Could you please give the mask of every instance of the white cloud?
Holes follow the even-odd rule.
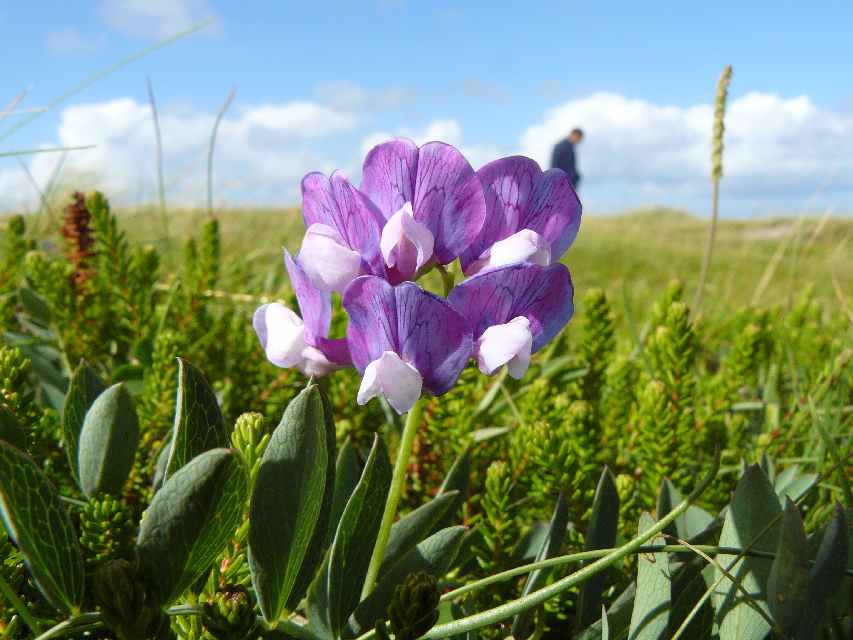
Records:
[[[206,20],[217,17],[207,0],[101,0],[99,11],[101,18],[106,25],[125,35],[159,38],[167,37],[195,26]],[[218,28],[218,21],[214,26]],[[206,31],[211,32],[209,27]]]
[[[62,55],[92,53],[100,48],[100,38],[94,38],[85,36],[78,30],[74,28],[65,28],[55,31],[49,32],[46,37],[46,46],[53,53]]]
[[[374,129],[374,110],[356,89],[350,98],[338,102],[305,100],[234,107],[222,121],[217,141],[214,192],[218,201],[233,204],[291,204],[299,201],[299,181],[306,172],[342,170],[358,182],[363,155],[373,146],[395,136],[407,136],[419,144],[438,139],[457,146],[475,168],[501,156],[524,152],[548,167],[552,145],[572,127],[582,126],[588,135],[578,153],[583,180],[580,193],[587,211],[604,212],[655,204],[685,207],[702,215],[708,208],[712,107],[708,103],[685,107],[662,105],[609,93],[598,93],[557,105],[508,143],[495,143],[500,132],[495,129],[491,139],[474,139],[460,118],[435,118],[416,125],[402,123]],[[723,193],[723,215],[813,212],[832,206],[838,211],[853,212],[853,112],[823,108],[805,96],[789,98],[763,93],[751,93],[731,100],[726,122]],[[62,175],[69,186],[102,188],[120,202],[152,201],[156,193],[155,145],[149,105],[127,98],[107,102],[71,105],[62,112],[55,136],[42,141],[45,146],[99,145],[94,149],[69,153]],[[191,108],[166,107],[160,111],[169,202],[198,205],[204,201],[207,146],[215,114]],[[19,206],[22,198],[33,204],[37,196],[14,161],[0,165],[0,210]],[[47,184],[60,156],[45,153],[25,159],[39,185]]]
[[[553,145],[572,128],[580,125],[587,135],[578,153],[580,168],[585,177],[581,187],[585,204],[593,210],[634,206],[655,202],[704,208],[704,199],[709,190],[710,153],[713,110],[710,104],[681,107],[659,105],[610,93],[599,93],[564,103],[546,112],[542,121],[528,128],[521,136],[521,151],[547,166]],[[774,94],[752,92],[731,101],[726,118],[723,191],[739,206],[782,206],[789,211],[806,205],[811,193],[824,183],[840,194],[853,188],[853,116],[818,107],[807,96],[784,98]]]
[[[313,102],[296,101],[287,103],[244,106],[222,120],[218,133],[215,160],[215,193],[218,199],[230,202],[264,202],[293,203],[297,197],[300,178],[309,171],[334,166],[333,160],[323,148],[327,138],[350,131],[359,123],[355,115]],[[95,186],[106,191],[119,202],[150,201],[156,192],[156,147],[149,105],[128,98],[105,102],[74,105],[63,110],[55,140],[44,146],[98,145],[93,149],[68,153],[63,170],[64,182],[77,187]],[[162,110],[160,116],[168,197],[172,203],[197,204],[204,202],[207,148],[215,118],[215,114],[184,108]],[[23,195],[25,202],[31,205],[37,197],[20,170],[8,169],[0,172],[1,207],[21,206],[21,199],[13,199],[15,195]],[[37,184],[44,185],[49,180],[58,159],[57,153],[32,156],[28,164]]]

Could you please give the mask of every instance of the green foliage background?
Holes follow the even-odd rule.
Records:
[[[619,538],[632,538],[643,510],[654,510],[664,478],[685,494],[708,469],[718,446],[722,453],[722,471],[699,505],[715,516],[729,501],[745,463],[762,462],[771,481],[788,471],[797,491],[816,478],[819,483],[800,504],[808,533],[827,525],[835,502],[851,507],[853,396],[853,260],[848,246],[853,220],[722,221],[703,309],[689,309],[705,230],[702,221],[674,211],[652,210],[619,217],[587,217],[567,258],[576,288],[576,315],[564,333],[538,356],[523,381],[485,377],[470,366],[450,394],[428,402],[403,498],[405,511],[414,509],[438,493],[454,461],[467,451],[472,472],[461,512],[469,531],[448,585],[459,585],[531,560],[561,491],[566,501],[569,525],[561,552],[582,550],[602,466],[612,469],[620,499]],[[251,314],[258,303],[278,299],[295,308],[281,260],[280,245],[296,251],[303,227],[297,211],[222,211],[212,218],[192,211],[173,211],[167,238],[151,209],[112,214],[104,197],[94,193],[55,210],[0,220],[0,408],[22,428],[23,446],[67,499],[86,557],[87,580],[105,561],[126,558],[136,533],[132,525],[149,505],[158,456],[173,423],[178,356],[188,359],[212,381],[226,422],[254,477],[272,426],[306,381],[297,371],[277,369],[266,361],[251,328]],[[107,383],[126,382],[140,417],[140,445],[131,476],[120,495],[102,495],[85,502],[74,481],[63,446],[60,418],[70,373],[84,358]],[[343,371],[324,382],[334,408],[339,447],[349,438],[363,459],[377,431],[394,452],[401,427],[399,419],[377,402],[358,408],[354,401],[359,380],[355,371]],[[30,582],[19,554],[5,537],[0,545],[0,573],[28,605],[48,622],[56,615]],[[249,585],[242,527],[199,595],[215,599],[218,588]],[[551,601],[537,621],[539,632],[563,637],[577,623],[578,591]],[[465,609],[476,612],[519,596],[524,581],[506,581],[467,599]],[[629,561],[609,582],[604,601],[611,602],[632,579],[636,567]],[[26,637],[12,607],[1,605],[0,625],[8,637]],[[196,619],[179,617],[172,627],[183,638],[200,638],[204,632]],[[345,321],[338,311],[334,326],[340,335]],[[509,630],[494,628],[486,636],[506,635]]]

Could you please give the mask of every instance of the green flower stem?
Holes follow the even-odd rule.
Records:
[[[0,592],[10,605],[15,609],[22,619],[32,631],[34,635],[41,633],[40,626],[21,599],[17,595],[5,579],[0,575]]]
[[[437,264],[436,267],[438,271],[441,276],[445,299],[449,294],[449,292],[453,289],[455,278],[453,274],[448,272],[448,271],[442,264]]]
[[[395,518],[399,501],[405,481],[407,467],[419,425],[422,417],[424,404],[423,398],[419,398],[412,407],[408,413],[393,471],[392,479],[377,539],[373,551],[362,591],[362,600],[371,593],[375,585],[388,541],[392,524]]]
[[[35,640],[48,640],[61,637],[100,625],[101,615],[99,612],[86,612],[69,618],[53,627],[35,638]]]

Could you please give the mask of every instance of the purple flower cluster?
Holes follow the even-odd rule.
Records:
[[[373,147],[364,161],[362,183],[358,189],[340,174],[309,173],[302,182],[305,235],[296,260],[286,250],[284,258],[302,317],[280,303],[262,305],[254,314],[253,325],[269,360],[279,367],[296,367],[307,375],[321,376],[341,367],[355,366],[363,376],[357,400],[361,404],[382,395],[399,414],[409,410],[425,389],[437,396],[449,391],[472,356],[487,376],[506,364],[509,375],[520,379],[528,369],[531,354],[544,347],[566,324],[573,314],[573,289],[568,269],[558,262],[578,233],[582,208],[566,174],[556,169],[543,172],[533,160],[519,156],[497,159],[475,172],[457,148],[437,141],[419,147],[409,140],[397,139]],[[466,278],[443,299],[414,284],[419,276],[458,260]],[[331,295],[339,292],[349,320],[345,339],[330,339]]]

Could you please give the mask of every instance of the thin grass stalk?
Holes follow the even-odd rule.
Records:
[[[213,218],[213,159],[218,129],[222,119],[232,103],[236,94],[236,89],[232,88],[217,115],[211,134],[208,152],[207,163],[207,211],[209,217]]]
[[[164,246],[167,246],[170,238],[169,223],[166,205],[162,142],[161,129],[152,82],[149,76],[146,80],[148,96],[151,109],[155,135],[157,176],[158,182],[158,198],[161,220],[163,226],[164,240]]]
[[[723,172],[722,161],[725,111],[729,85],[731,80],[732,68],[729,64],[724,70],[718,82],[715,104],[713,141],[712,146],[712,215],[703,259],[692,310],[694,316],[699,313],[712,259],[718,221],[719,205],[719,187]]]
[[[108,66],[89,76],[75,86],[51,100],[42,111],[34,112],[8,129],[0,133],[0,141],[4,140],[33,121],[39,116],[47,112],[101,80],[156,51],[184,38],[213,24],[215,20],[209,19],[188,29],[166,38],[126,57],[118,62]]]

